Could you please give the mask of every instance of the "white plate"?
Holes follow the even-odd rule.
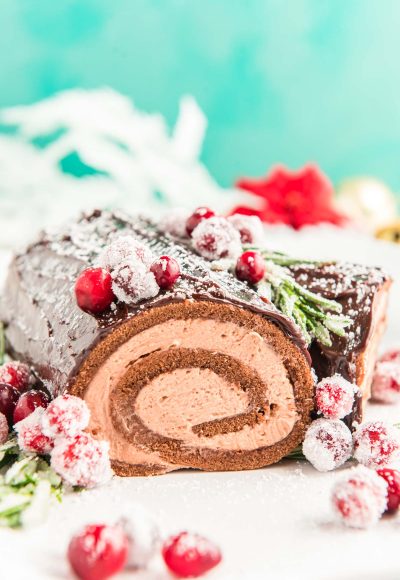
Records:
[[[82,525],[90,522],[113,521],[122,501],[131,500],[140,503],[153,512],[167,532],[189,529],[213,538],[223,549],[224,563],[206,578],[218,580],[361,580],[398,580],[400,576],[399,546],[400,518],[384,519],[370,531],[355,531],[344,528],[334,521],[330,508],[330,491],[340,472],[321,474],[305,463],[285,461],[278,465],[257,471],[229,473],[178,472],[163,476],[150,478],[115,479],[111,485],[105,488],[66,497],[61,505],[53,509],[46,523],[35,529],[24,531],[0,530],[0,577],[27,580],[67,579],[71,577],[65,555],[69,537]],[[400,275],[400,247],[334,228],[310,228],[296,235],[286,230],[273,228],[266,233],[273,246],[304,257],[337,258],[384,266],[397,281],[393,288],[389,319],[388,342],[400,337],[400,316],[398,306]],[[399,422],[400,407],[369,405],[368,416]],[[120,576],[142,580],[160,580],[171,578],[165,571],[161,561],[155,561],[152,570],[137,575],[125,574]]]

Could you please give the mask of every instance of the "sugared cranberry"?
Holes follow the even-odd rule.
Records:
[[[303,452],[307,460],[319,471],[324,472],[332,470],[338,467],[344,463],[351,457],[352,451],[352,436],[348,427],[341,420],[330,420],[321,418],[313,421],[307,430],[303,444]]]
[[[95,439],[88,433],[82,432],[71,438],[57,438],[51,456],[51,466],[69,485],[90,488],[106,483],[111,479],[112,475],[109,456],[109,443],[105,441],[99,441]]]
[[[68,548],[68,559],[76,575],[82,580],[105,580],[123,570],[127,561],[128,553],[128,541],[121,527],[117,526],[91,524],[87,526],[78,534],[73,537]]]
[[[78,306],[87,313],[98,314],[108,309],[115,298],[112,288],[112,279],[110,273],[106,270],[102,268],[88,268],[81,273],[78,278],[75,285],[75,293]]]
[[[180,276],[180,267],[178,262],[172,257],[164,255],[157,259],[151,266],[150,271],[154,274],[156,281],[158,285],[161,289],[168,289],[172,288]]]
[[[139,504],[132,503],[131,500],[119,506],[119,510],[122,515],[118,522],[123,529],[128,539],[129,545],[129,553],[127,566],[135,570],[145,569],[155,555],[159,550],[160,538],[160,532],[157,524],[152,515]]]
[[[400,367],[399,360],[386,360],[388,361],[379,362],[376,366],[371,389],[373,399],[380,402],[388,404],[393,404],[400,401]]]
[[[180,578],[195,578],[201,576],[215,567],[221,562],[222,556],[218,547],[213,543],[207,539],[198,535],[187,532],[181,532],[181,533],[168,539],[164,544],[162,550],[162,554],[165,562],[170,571],[176,576]]]
[[[375,472],[362,466],[354,468],[340,480],[336,484],[333,490],[332,497],[332,503],[334,510],[345,525],[355,528],[366,528],[376,523],[385,511],[387,503],[387,483]]]
[[[99,265],[112,273],[115,268],[119,268],[123,263],[137,260],[149,268],[155,257],[151,251],[150,247],[144,244],[131,235],[121,235],[113,240],[110,244],[105,247],[99,256],[98,261]]]
[[[263,226],[261,220],[256,216],[251,216],[240,214],[235,214],[227,218],[230,223],[236,228],[240,235],[241,241],[244,244],[257,244],[262,242],[263,236]]]
[[[137,259],[131,259],[124,262],[117,267],[112,271],[112,280],[113,278],[112,288],[115,295],[120,301],[129,304],[134,304],[141,301],[155,296],[159,293],[160,289],[156,282],[155,276],[143,262]]]
[[[30,377],[30,371],[29,366],[25,364],[18,361],[11,361],[0,366],[0,383],[8,384],[16,388],[19,392],[23,392],[29,387]]]
[[[200,222],[211,217],[215,216],[215,214],[210,208],[206,207],[198,207],[189,217],[186,222],[186,232],[190,237],[194,229],[198,226]]]
[[[237,259],[242,250],[242,247],[239,233],[227,219],[223,217],[213,217],[204,220],[196,227],[192,233],[192,244],[194,249],[202,256],[208,260],[231,259]]]
[[[2,413],[0,413],[0,445],[4,444],[7,440],[8,439],[9,427],[8,422],[6,416]]]
[[[400,503],[400,472],[397,470],[389,468],[383,468],[377,470],[377,474],[381,476],[388,484],[388,493],[387,502],[386,513],[393,513],[399,509]]]
[[[400,346],[393,346],[393,347],[384,352],[379,359],[379,362],[395,362],[400,363]]]
[[[386,466],[399,458],[400,452],[400,431],[396,428],[381,421],[372,421],[361,424],[353,435],[354,443],[354,458],[360,463],[367,467],[374,468],[382,467]]]
[[[21,395],[16,405],[13,415],[14,423],[16,423],[24,419],[28,416],[38,407],[46,408],[49,404],[50,400],[48,396],[44,391],[34,390],[29,390]]]
[[[0,412],[5,415],[10,425],[12,424],[14,410],[18,401],[20,394],[18,390],[14,387],[10,385],[6,384],[0,384]]]
[[[39,454],[48,454],[53,447],[54,443],[53,439],[48,437],[43,433],[42,424],[44,409],[39,406],[23,420],[19,421],[14,428],[17,433],[18,443],[19,447],[24,451]]]
[[[73,437],[88,426],[90,417],[90,411],[85,401],[78,397],[69,394],[65,394],[57,397],[49,404],[43,418],[43,429],[46,435],[50,437]]]
[[[189,211],[183,208],[178,207],[173,209],[166,211],[161,218],[159,222],[159,228],[161,231],[176,237],[186,237],[187,234],[186,229],[186,223],[190,215],[191,215]]]
[[[316,387],[315,399],[317,411],[326,418],[331,419],[341,419],[348,415],[352,410],[354,404],[355,396],[358,392],[358,387],[354,385],[339,375],[334,376],[321,380]]]
[[[265,262],[262,256],[258,252],[250,251],[245,251],[238,259],[236,265],[236,275],[239,280],[246,281],[252,284],[255,284],[261,281],[265,274],[266,270]]]

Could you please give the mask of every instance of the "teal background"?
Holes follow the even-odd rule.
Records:
[[[379,176],[400,192],[400,0],[0,0],[0,106],[29,103],[70,87],[93,88],[108,85],[131,97],[139,108],[149,111],[162,111],[171,126],[176,116],[179,97],[186,93],[194,94],[210,122],[202,157],[214,176],[225,186],[241,175],[262,175],[273,163],[283,162],[294,168],[310,160],[316,161],[336,182],[349,175],[368,174]]]

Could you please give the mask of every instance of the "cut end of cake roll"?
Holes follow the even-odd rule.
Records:
[[[274,463],[286,455],[301,442],[313,407],[313,381],[307,360],[289,338],[273,323],[258,315],[234,306],[201,301],[186,300],[180,303],[161,306],[142,313],[119,327],[93,350],[84,363],[70,391],[83,397],[91,410],[92,418],[89,428],[96,436],[110,440],[113,465],[116,472],[123,475],[154,474],[184,467],[212,470],[254,469]]]

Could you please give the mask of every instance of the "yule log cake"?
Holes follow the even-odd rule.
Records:
[[[213,470],[236,470],[257,468],[277,462],[299,445],[314,414],[315,368],[319,378],[339,372],[368,392],[378,344],[384,325],[389,280],[380,270],[336,264],[302,263],[284,256],[244,246],[259,236],[258,225],[247,218],[220,218],[197,213],[188,223],[165,219],[159,224],[145,218],[131,218],[121,214],[96,211],[55,234],[46,234],[12,261],[3,294],[1,312],[6,328],[7,347],[12,355],[28,363],[54,396],[67,391],[85,399],[92,413],[89,429],[96,438],[109,440],[113,469],[120,475],[158,474],[185,467]],[[361,418],[360,398],[347,419],[348,425]]]

